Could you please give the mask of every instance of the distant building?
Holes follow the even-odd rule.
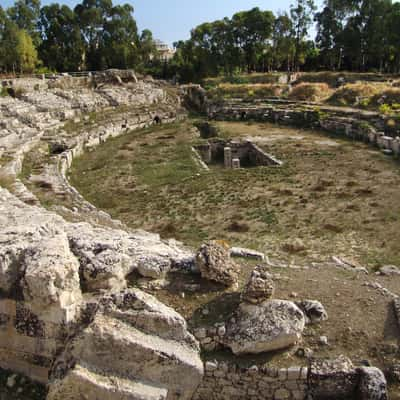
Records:
[[[159,40],[155,40],[154,42],[157,52],[158,53],[151,58],[155,58],[160,60],[168,62],[169,61],[174,57],[175,51],[175,50],[171,48],[165,43]]]

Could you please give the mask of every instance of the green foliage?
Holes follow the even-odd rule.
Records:
[[[382,104],[379,108],[379,112],[386,115],[391,113],[392,111],[392,109],[390,105],[386,104]]]
[[[16,53],[17,57],[16,62],[18,66],[21,73],[30,73],[34,71],[36,66],[38,63],[38,59],[37,52],[34,46],[32,38],[28,34],[25,30],[19,30],[17,34],[17,40]]]
[[[26,73],[41,67],[54,71],[102,70],[108,68],[131,68],[163,78],[175,78],[184,82],[200,82],[207,77],[227,76],[225,83],[239,84],[276,83],[271,82],[248,80],[244,74],[254,72],[313,70],[327,69],[337,71],[344,70],[400,73],[400,3],[387,0],[363,0],[347,2],[340,0],[325,0],[321,9],[316,12],[314,0],[294,0],[289,11],[275,15],[270,11],[256,7],[216,21],[203,23],[192,30],[190,40],[175,42],[177,52],[172,61],[167,63],[159,61],[152,33],[146,29],[140,34],[133,14],[134,10],[130,4],[113,4],[112,0],[83,0],[72,9],[65,5],[54,3],[40,7],[40,0],[15,0],[15,4],[7,9],[0,8],[0,72]],[[316,40],[309,40],[308,33],[314,19],[317,26]],[[369,100],[360,99],[361,107],[370,107]],[[335,80],[329,85],[337,85]]]
[[[0,97],[4,97],[9,96],[9,92],[8,91],[5,87],[1,87],[0,92]]]
[[[135,68],[139,70],[145,65],[149,63],[152,55],[156,52],[151,31],[144,30],[140,38],[135,20],[133,16],[133,7],[128,4],[113,5],[112,0],[84,0],[72,10],[69,6],[56,3],[40,7],[40,0],[16,0],[15,5],[4,11],[0,6],[0,71],[19,73],[33,72],[37,68],[42,68],[46,71],[59,71],[100,70],[110,68]]]

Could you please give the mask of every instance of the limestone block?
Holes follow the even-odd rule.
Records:
[[[76,337],[71,345],[71,353],[76,360],[87,365],[92,365],[104,375],[116,375],[125,379],[134,380],[139,377],[145,381],[161,385],[167,388],[171,394],[171,399],[190,399],[201,380],[203,372],[203,366],[197,351],[188,346],[176,341],[162,338],[155,335],[151,335],[139,330],[123,321],[99,314],[95,318],[92,324]],[[172,396],[175,392],[180,393],[180,397]]]
[[[224,342],[232,350],[234,354],[253,353],[261,353],[285,348],[294,344],[300,340],[305,324],[304,316],[300,309],[292,302],[280,300],[268,300],[257,305],[242,303],[235,314],[234,318],[230,320],[227,326],[227,336]]]
[[[38,313],[43,314],[50,308],[58,310],[64,310],[68,309],[68,313],[64,314],[67,319],[62,322],[69,322],[68,316],[71,316],[71,307],[78,307],[81,300],[81,295],[79,277],[79,265],[78,261],[69,249],[68,239],[65,233],[59,234],[41,241],[34,247],[27,249],[24,259],[25,273],[22,282],[23,293],[25,301],[29,302],[30,308]]]
[[[46,400],[75,400],[79,399],[92,400],[104,399],[121,400],[166,400],[168,392],[166,388],[137,381],[128,380],[115,377],[109,377],[101,375],[78,364],[71,370],[63,380],[55,382],[51,386]]]

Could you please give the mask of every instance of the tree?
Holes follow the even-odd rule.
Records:
[[[100,47],[101,53],[105,62],[105,67],[125,68],[129,68],[133,67],[139,63],[139,40],[136,22],[132,15],[133,13],[133,7],[128,4],[112,7],[109,12],[109,16],[106,20],[103,27],[102,40]]]
[[[2,68],[8,71],[24,73],[29,72],[33,72],[38,62],[37,52],[34,46],[32,39],[26,31],[19,29],[17,25],[12,21],[6,20],[0,44],[2,59]]]
[[[283,13],[285,14],[280,15],[275,19],[273,33],[273,47],[272,60],[274,68],[277,69],[290,71],[293,66],[295,49],[294,40],[292,35],[293,29],[292,21],[287,13]]]
[[[315,20],[317,23],[317,30],[316,43],[320,51],[320,65],[329,69],[340,69],[341,65],[342,49],[338,40],[343,29],[342,21],[338,19],[334,9],[330,5],[326,5],[323,10],[315,15]]]
[[[105,61],[101,52],[104,47],[102,41],[105,21],[109,18],[112,7],[112,0],[83,0],[82,4],[77,5],[74,10],[85,44],[85,56],[86,68],[94,70],[100,70],[105,68]]]
[[[308,33],[308,30],[312,23],[313,17],[312,19],[313,14],[316,9],[315,5],[313,0],[296,0],[296,4],[291,6],[290,13],[293,25],[293,33],[295,41],[295,45],[294,66],[295,70],[298,70],[300,66],[301,51],[302,47],[302,43],[305,39]]]
[[[42,38],[42,42],[39,48],[40,58],[46,61],[46,64],[50,69],[58,71],[75,71],[81,69],[83,61],[84,51],[84,44],[77,20],[76,16],[72,10],[66,5],[52,4],[52,5],[43,7],[40,12],[39,25]]]
[[[154,42],[153,35],[151,31],[147,29],[146,29],[144,30],[143,30],[140,36],[139,43],[140,55],[142,63],[147,64],[149,63],[152,58],[156,53],[156,47]]]
[[[30,35],[32,39],[35,46],[39,46],[40,42],[40,35],[37,28],[37,25],[40,13],[40,0],[17,0],[14,5],[15,6],[9,8],[7,12],[11,20],[16,24],[19,29],[24,30]]]
[[[37,51],[36,50],[31,37],[25,30],[18,30],[17,34],[17,38],[16,53],[17,57],[16,64],[21,74],[22,73],[32,73],[38,63]]]
[[[257,57],[260,56],[265,48],[268,39],[270,39],[272,33],[274,22],[274,14],[270,11],[262,11],[257,7],[247,11],[237,13],[233,16],[232,20],[236,42],[243,52],[246,65],[248,71],[256,70]]]

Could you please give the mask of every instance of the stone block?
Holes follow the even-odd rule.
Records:
[[[274,400],[287,400],[291,398],[291,394],[290,391],[284,388],[279,388],[281,389],[276,390],[274,394]]]
[[[294,380],[298,380],[300,376],[301,371],[301,367],[289,367],[287,371],[287,379],[290,381]]]
[[[285,368],[281,369],[279,369],[278,372],[278,379],[281,381],[286,381],[288,378],[288,370]]]
[[[4,314],[13,317],[15,317],[16,313],[16,301],[11,299],[1,299],[0,302],[0,314]]]

